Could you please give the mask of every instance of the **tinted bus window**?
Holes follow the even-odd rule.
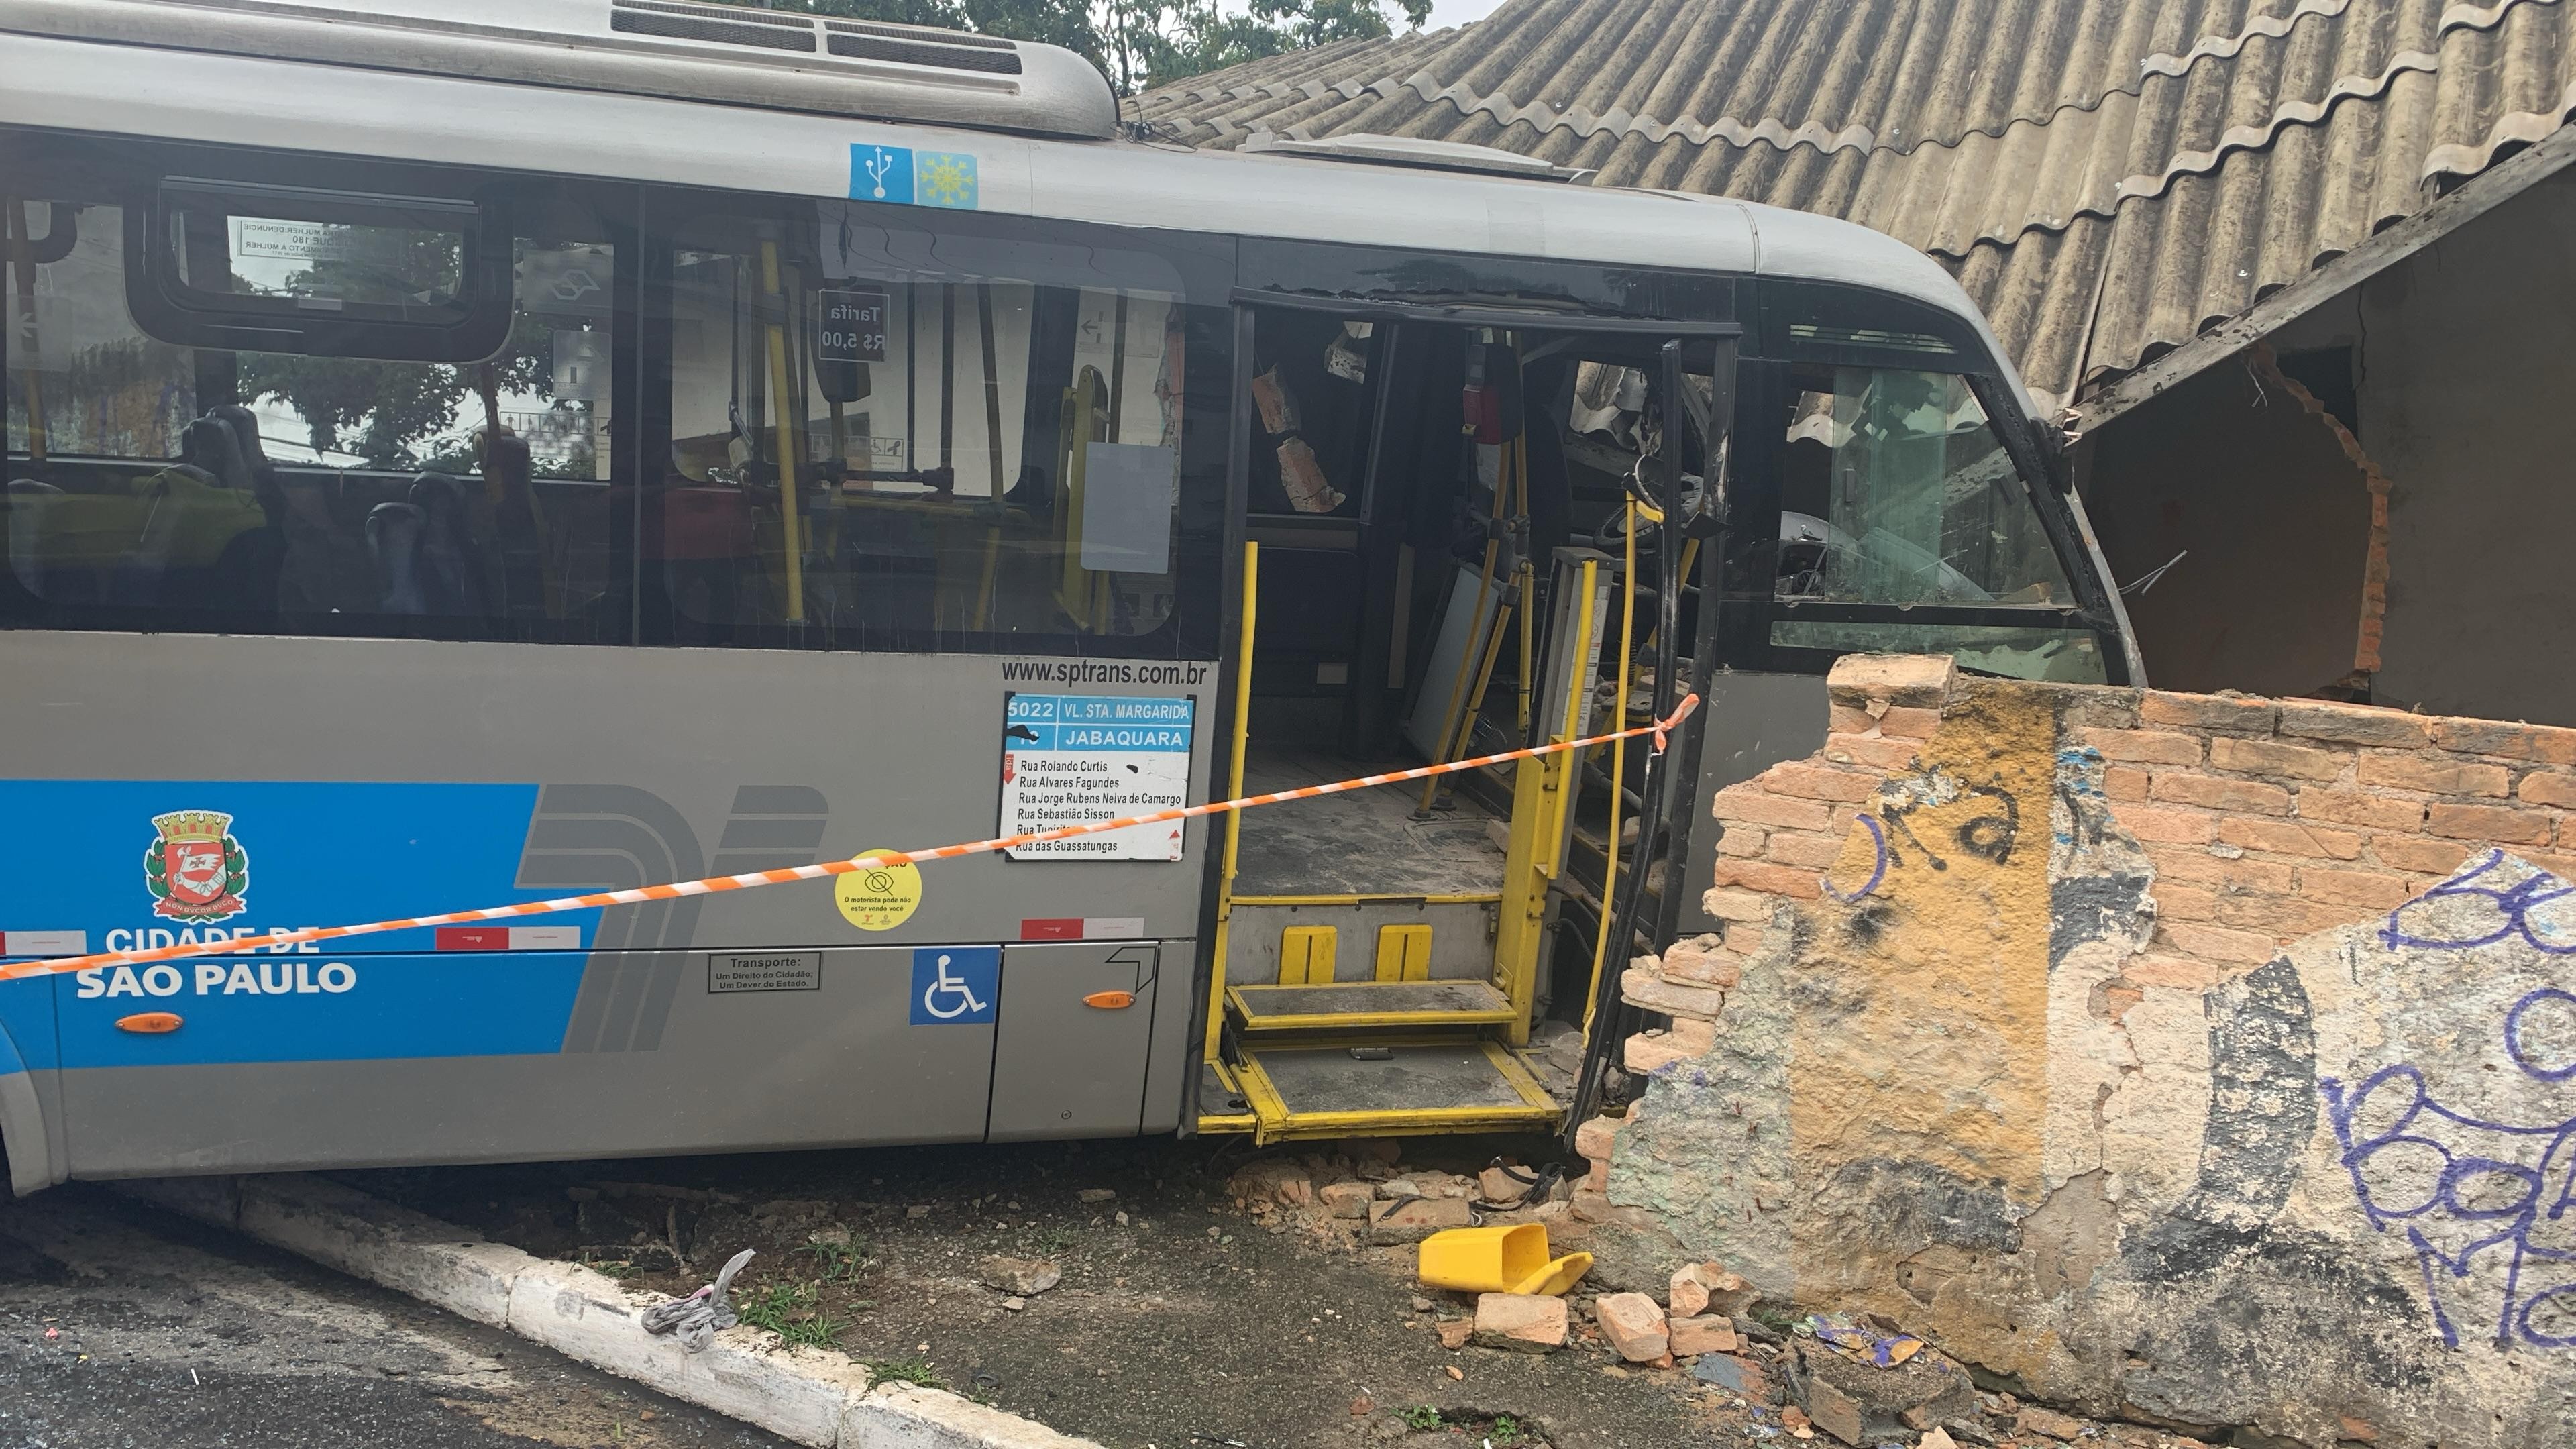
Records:
[[[208,179],[208,160],[132,147],[82,147],[84,180],[0,198],[8,266],[7,569],[0,609],[17,626],[615,641],[625,637],[628,612],[611,545],[615,249],[597,216],[560,198],[521,207],[443,176],[440,194],[421,195],[418,175],[300,163],[289,170],[309,183],[322,170],[333,187]]]
[[[673,643],[916,648],[1065,647],[1084,652],[1173,652],[1187,580],[1184,497],[1222,498],[1224,391],[1191,390],[1220,361],[1223,309],[1190,305],[1182,272],[1162,254],[1071,239],[1017,240],[926,229],[903,209],[825,202],[788,215],[703,214],[673,230],[669,252],[668,456],[648,514],[648,568],[658,570]]]

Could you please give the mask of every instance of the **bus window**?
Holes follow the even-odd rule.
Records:
[[[1173,266],[1145,252],[934,234],[883,224],[877,208],[826,203],[800,222],[705,216],[677,230],[670,261],[669,454],[648,520],[648,568],[658,562],[674,643],[952,648],[975,638],[1135,638],[1160,632],[1175,613],[1188,313]]]
[[[282,194],[225,204],[215,183],[193,183],[180,201],[142,167],[92,193],[0,197],[7,267],[7,556],[0,622],[29,627],[615,641],[627,620],[611,564],[609,423],[613,253],[586,207],[533,207],[488,247],[506,323],[473,362],[398,360],[404,319],[422,320],[439,347],[492,323],[458,301],[466,236],[486,223],[469,201],[400,208],[375,195],[347,220]],[[133,234],[149,215],[167,222],[167,236]],[[205,344],[257,339],[277,351]]]
[[[1993,623],[1867,621],[1775,620],[1770,642],[1793,648],[1949,652],[1971,667],[2014,676],[2099,682],[2104,676],[2100,651],[2091,636],[2065,629],[2054,613],[2075,604],[2065,573],[2009,455],[1965,378],[1953,374],[1909,369],[1800,365],[1793,370],[1781,460],[1781,533],[1776,595],[1783,602],[1907,606],[2033,607],[2032,628]]]

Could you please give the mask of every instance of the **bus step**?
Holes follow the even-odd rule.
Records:
[[[1399,1038],[1361,1044],[1346,1042],[1248,1048],[1231,1073],[1255,1119],[1251,1128],[1258,1142],[1375,1135],[1555,1130],[1563,1110],[1509,1048],[1491,1041],[1430,1042]],[[1243,1127],[1201,1117],[1202,1132],[1241,1131]]]
[[[1425,980],[1417,981],[1357,981],[1315,985],[1237,985],[1227,988],[1230,1013],[1241,1031],[1249,1033],[1331,1030],[1375,1030],[1481,1026],[1513,1022],[1520,1018],[1507,997],[1490,982],[1474,980]]]

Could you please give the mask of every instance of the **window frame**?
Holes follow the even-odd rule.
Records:
[[[637,458],[665,467],[673,444],[673,330],[676,302],[675,254],[692,225],[707,219],[818,223],[821,207],[847,207],[890,230],[969,238],[981,243],[1093,247],[1154,256],[1171,265],[1182,281],[1176,305],[1187,308],[1180,470],[1172,551],[1174,608],[1153,630],[1133,634],[916,629],[863,625],[853,634],[781,624],[748,626],[749,637],[717,642],[688,641],[663,571],[656,567],[664,548],[661,481],[639,481],[635,581],[640,645],[763,651],[888,652],[1155,660],[1213,660],[1220,654],[1227,572],[1225,558],[1233,323],[1229,301],[1236,261],[1233,236],[1134,229],[960,209],[670,186],[643,187],[639,341],[644,349],[635,417]]]
[[[124,236],[127,306],[145,336],[171,345],[220,351],[251,351],[458,366],[481,362],[506,346],[518,313],[511,253],[515,234],[504,189],[485,183],[468,195],[396,195],[166,173],[150,186],[139,206],[129,202]],[[218,293],[190,284],[170,243],[181,200],[199,197],[258,205],[286,220],[324,220],[335,210],[453,216],[460,237],[458,315],[449,320],[407,317],[401,307],[358,302],[327,311],[289,299]],[[248,213],[227,208],[226,219]]]
[[[1781,622],[2042,629],[2093,636],[2108,684],[2127,684],[2129,669],[2117,616],[2082,538],[2036,423],[2025,415],[2005,373],[1966,320],[1908,299],[1854,287],[1764,280],[1759,287],[1757,345],[1740,360],[1724,546],[1703,563],[1703,583],[1717,603],[1713,643],[1723,668],[1820,674],[1847,650],[1772,643],[1774,625]],[[2024,605],[1791,601],[1777,599],[1783,440],[1771,426],[1747,427],[1747,419],[1767,419],[1785,407],[1797,363],[1945,373],[1966,381],[2013,465],[2014,474],[2074,595],[2066,604]],[[1896,335],[1885,345],[1817,337],[1817,332],[1864,322]],[[1904,333],[1936,346],[1910,346]]]
[[[163,180],[174,177],[253,190],[320,187],[353,195],[398,197],[477,196],[485,217],[505,227],[499,245],[508,256],[520,221],[547,205],[587,208],[611,252],[609,478],[596,482],[606,493],[604,585],[590,629],[573,630],[568,619],[452,614],[238,612],[168,604],[101,607],[50,601],[27,590],[10,570],[0,568],[0,631],[389,638],[621,648],[636,641],[634,401],[638,366],[636,231],[641,187],[614,180],[221,145],[159,137],[127,137],[0,126],[0,162],[16,162],[10,185],[19,191],[118,210],[126,265],[122,298],[131,310],[137,291],[135,245]],[[278,352],[278,347],[174,342],[153,333],[135,316],[137,336],[191,350],[197,411],[240,403],[238,352]],[[163,467],[177,459],[111,459],[56,448],[49,453],[76,466]],[[314,351],[291,355],[432,365],[461,365],[367,351]],[[498,274],[507,308],[501,340],[474,362],[495,354],[519,319],[513,268]],[[345,477],[379,474],[377,468],[286,462],[280,466]],[[8,376],[9,329],[0,326],[0,377]],[[0,451],[0,461],[18,467],[18,454]],[[367,321],[362,330],[399,325]]]

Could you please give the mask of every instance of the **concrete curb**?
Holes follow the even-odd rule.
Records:
[[[666,1295],[628,1292],[608,1277],[579,1266],[546,1261],[450,1224],[310,1175],[288,1174],[252,1177],[155,1179],[114,1184],[128,1196],[240,1233],[485,1324],[501,1327],[583,1362],[817,1449],[1100,1449],[1096,1445],[949,1393],[894,1381],[871,1387],[869,1372],[836,1352],[780,1346],[772,1333],[745,1325],[722,1331],[704,1353],[688,1354],[675,1340],[643,1331],[638,1315]]]

